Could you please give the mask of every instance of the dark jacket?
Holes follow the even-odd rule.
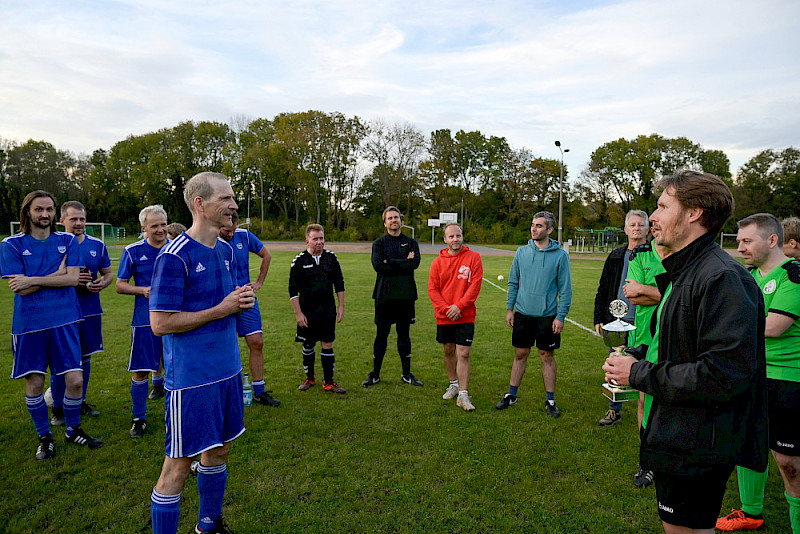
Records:
[[[420,252],[418,242],[404,234],[393,236],[387,233],[373,242],[371,259],[373,267],[377,274],[375,285],[372,298],[379,301],[396,300],[417,300],[418,296],[413,272],[420,266]],[[408,259],[408,253],[414,251],[414,259]]]
[[[627,242],[626,244],[613,250],[608,256],[604,264],[597,291],[594,304],[594,324],[608,324],[616,320],[610,313],[608,308],[610,303],[617,298],[618,291],[621,280],[622,271],[624,267],[624,257],[627,250]]]
[[[715,243],[713,235],[707,234],[662,261],[666,272],[656,279],[663,295],[671,281],[672,293],[663,301],[658,334],[658,364],[638,360],[631,368],[630,382],[633,387],[653,396],[653,403],[641,443],[641,465],[646,469],[691,475],[696,475],[713,466],[742,466],[759,471],[765,470],[768,456],[765,347],[764,340],[765,317],[764,304],[759,287],[746,269]]]
[[[343,276],[336,254],[331,251],[324,249],[317,263],[312,255],[306,250],[297,255],[292,261],[290,270],[289,285],[289,293],[290,299],[299,296],[302,313],[311,318],[318,318],[336,316],[336,306],[334,300],[334,292],[340,293],[345,291]]]

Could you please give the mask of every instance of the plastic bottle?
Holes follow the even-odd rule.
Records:
[[[249,373],[244,373],[243,380],[243,402],[244,406],[249,406],[252,404],[253,396],[253,391],[252,384],[249,377]]]

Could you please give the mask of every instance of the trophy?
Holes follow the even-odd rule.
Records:
[[[620,320],[628,313],[628,305],[622,300],[617,299],[611,302],[609,306],[609,312],[617,319],[609,324],[603,326],[603,339],[606,345],[614,351],[609,354],[610,357],[624,356],[624,350],[627,345],[629,333],[637,328],[635,326]],[[603,395],[613,402],[623,402],[639,399],[639,392],[629,386],[618,385],[614,380],[610,383],[607,382],[602,384],[604,389]]]

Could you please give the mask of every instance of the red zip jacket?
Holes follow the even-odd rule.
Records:
[[[445,325],[469,323],[475,323],[476,311],[475,302],[480,292],[483,275],[482,261],[479,253],[470,250],[467,246],[463,246],[457,255],[451,255],[447,248],[440,251],[439,257],[435,258],[431,266],[428,285],[428,293],[433,305],[436,319],[438,325]],[[461,311],[461,318],[455,321],[448,319],[446,315],[447,308],[453,304],[457,305]]]

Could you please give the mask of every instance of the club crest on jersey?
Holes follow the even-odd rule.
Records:
[[[93,250],[89,251],[89,252],[92,257],[96,257],[97,254],[96,251]]]
[[[242,243],[238,243],[236,244],[237,248],[241,250],[243,248],[243,244]]]
[[[205,271],[207,269],[201,264],[203,263],[198,263],[195,270],[197,273]]]
[[[472,280],[471,279],[472,273],[471,269],[467,266],[466,265],[462,265],[459,269],[459,273],[457,277],[457,279],[464,279],[468,281]]]
[[[764,290],[763,290],[765,294],[771,294],[775,292],[777,288],[777,284],[775,280],[771,280],[764,286]]]
[[[58,252],[64,254],[62,253],[66,253],[66,246],[58,246]]]

